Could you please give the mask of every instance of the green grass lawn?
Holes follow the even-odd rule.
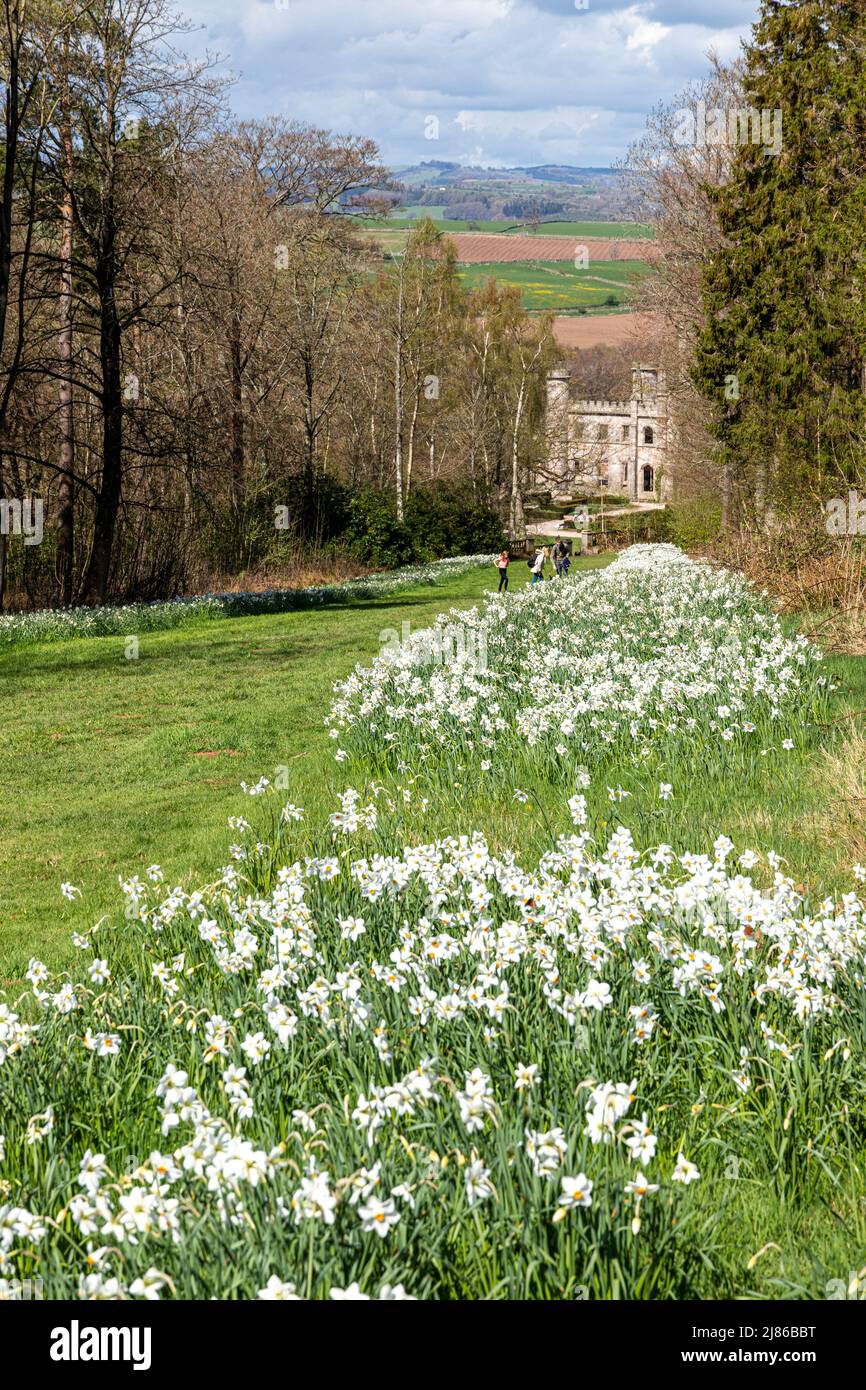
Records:
[[[431,587],[338,608],[222,621],[142,636],[139,661],[126,661],[123,636],[15,648],[0,657],[0,681],[5,717],[5,789],[0,861],[0,988],[16,985],[33,954],[55,967],[71,958],[70,933],[118,907],[117,879],[159,862],[170,879],[188,886],[227,861],[228,816],[250,811],[238,785],[288,769],[286,798],[304,806],[312,816],[330,809],[347,776],[337,765],[323,723],[333,683],[378,654],[383,629],[423,628],[444,608],[471,605],[497,582],[492,566]],[[819,893],[841,881],[858,848],[859,811],[854,723],[840,716],[866,706],[866,658],[835,658],[830,664],[842,684],[834,709],[840,721],[796,763],[758,765],[752,777],[735,783],[723,779],[690,788],[650,814],[635,810],[634,828],[643,843],[664,839],[682,848],[705,848],[721,829],[756,848],[777,848]],[[496,840],[535,850],[549,838],[549,825],[563,816],[563,787],[535,788],[535,807],[515,806],[509,786],[491,815],[490,793],[461,792],[452,814],[462,829],[484,824]],[[71,905],[60,896],[59,884],[67,879],[83,890],[82,900]],[[511,564],[512,588],[529,580],[525,563]],[[632,804],[625,802],[617,817],[628,824]],[[606,564],[608,557],[590,557],[578,565]]]
[[[248,809],[238,785],[290,768],[290,797],[311,810],[329,805],[340,778],[323,724],[333,682],[378,654],[382,629],[425,626],[445,607],[471,604],[498,582],[492,566],[443,583],[338,608],[214,622],[142,635],[138,661],[127,661],[123,636],[23,646],[0,655],[0,689],[5,716],[6,778],[0,856],[0,988],[18,980],[34,953],[53,965],[70,957],[70,929],[117,906],[117,878],[158,861],[169,876],[187,884],[224,863],[230,838],[226,817]],[[67,879],[84,891],[81,904],[67,904],[58,889]],[[511,580],[522,585],[528,576],[527,566],[514,563]]]

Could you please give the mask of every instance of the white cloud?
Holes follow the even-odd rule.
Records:
[[[177,0],[202,31],[186,46],[219,50],[239,77],[231,95],[232,107],[243,117],[279,112],[337,130],[372,135],[389,163],[481,157],[492,163],[562,162],[606,166],[642,131],[645,112],[706,70],[708,49],[732,57],[758,10],[754,0],[643,0],[588,0],[588,9],[576,10],[573,0],[290,0],[284,9],[273,0]],[[425,140],[425,123],[431,114],[439,118],[439,140]]]
[[[626,44],[627,50],[648,53],[667,38],[671,31],[670,27],[645,18],[636,9],[627,14],[626,21],[631,20],[634,26],[628,35]]]

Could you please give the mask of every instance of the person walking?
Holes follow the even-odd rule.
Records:
[[[508,550],[503,550],[495,563],[499,571],[499,583],[498,592],[508,591],[508,568],[510,557]]]
[[[531,584],[534,585],[539,582],[544,582],[544,576],[545,552],[542,547],[538,547],[535,559],[531,566],[532,577]]]
[[[566,548],[561,536],[558,536],[555,544],[553,548],[552,557],[556,575],[560,579],[563,575],[563,565],[566,553]]]

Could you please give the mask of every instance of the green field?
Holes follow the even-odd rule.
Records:
[[[627,223],[559,220],[539,223],[536,229],[527,222],[484,219],[472,221],[442,217],[443,208],[434,206],[424,208],[420,206],[410,209],[400,209],[400,215],[410,211],[413,216],[393,215],[386,220],[373,218],[357,218],[352,221],[361,228],[383,232],[410,230],[423,216],[429,216],[442,231],[499,233],[505,235],[556,235],[611,239],[654,239],[654,232],[651,226],[638,223]]]
[[[637,223],[627,223],[561,220],[541,222],[537,228],[524,224],[508,228],[509,232],[524,235],[558,235],[608,239],[631,239],[654,240],[654,230],[650,225]]]
[[[468,289],[478,289],[492,277],[500,284],[517,286],[522,291],[524,307],[531,311],[550,310],[562,314],[582,309],[598,312],[604,309],[629,306],[633,295],[632,279],[646,271],[646,263],[639,261],[592,262],[587,270],[577,270],[567,262],[498,262],[459,266],[460,281]],[[607,300],[614,295],[618,304],[608,305]]]
[[[577,270],[568,261],[503,261],[458,265],[458,277],[466,290],[480,289],[491,277],[500,284],[515,286],[521,290],[525,309],[534,312],[549,310],[561,315],[583,311],[594,313],[616,312],[630,306],[634,292],[633,280],[647,271],[646,262],[633,260],[591,262],[586,270]],[[403,251],[408,232],[387,232],[376,238],[392,255]],[[389,256],[382,265],[386,271],[394,270],[394,262]],[[616,297],[616,304],[607,304],[611,296]]]
[[[400,254],[404,251],[410,235],[410,231],[398,228],[393,229],[389,227],[376,229],[375,231],[365,232],[365,239],[387,252]]]
[[[560,314],[582,312],[599,313],[616,312],[630,306],[633,296],[632,280],[647,272],[647,262],[638,260],[592,261],[586,270],[576,270],[570,262],[548,261],[510,261],[504,260],[459,266],[459,278],[466,289],[477,289],[492,277],[499,283],[518,287],[522,292],[524,308],[533,312],[548,310]],[[581,222],[562,222],[541,226],[540,233],[591,237],[597,235],[616,237],[644,236],[652,230],[635,224],[616,224]],[[413,223],[392,219],[386,224],[368,224],[367,234],[386,254],[385,267],[394,266],[391,258],[404,252]],[[526,233],[526,227],[516,226],[504,230],[502,223],[478,224],[478,230],[501,232],[503,236]],[[468,231],[468,225],[444,221],[437,224],[445,231]],[[617,303],[607,303],[613,295]]]

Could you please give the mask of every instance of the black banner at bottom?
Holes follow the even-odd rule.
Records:
[[[474,1305],[471,1323],[462,1306],[418,1303],[414,1310],[373,1314],[379,1352],[393,1370],[406,1342],[405,1370],[410,1373],[421,1349],[424,1371],[429,1374],[439,1356],[451,1375],[456,1370],[453,1335],[461,1336],[464,1355],[483,1361],[485,1376],[496,1369],[500,1355],[503,1373],[512,1375],[515,1340],[541,1365],[562,1355],[606,1364],[612,1373],[638,1369],[665,1374],[678,1369],[699,1379],[707,1368],[758,1368],[776,1378],[804,1369],[823,1375],[850,1369],[862,1345],[863,1320],[853,1298],[823,1302],[615,1303],[522,1304],[519,1324],[508,1312],[508,1305]],[[0,1340],[6,1361],[13,1349],[27,1357],[28,1369],[50,1383],[77,1374],[100,1378],[101,1369],[112,1375],[219,1375],[224,1382],[238,1363],[251,1371],[287,1354],[286,1335],[292,1337],[292,1353],[323,1360],[320,1369],[332,1377],[345,1354],[347,1372],[354,1375],[371,1350],[369,1310],[350,1328],[356,1335],[338,1342],[334,1334],[345,1329],[344,1313],[327,1304],[294,1303],[279,1310],[265,1303],[99,1302],[26,1302],[0,1303]],[[525,1335],[538,1332],[543,1338],[534,1348]]]

